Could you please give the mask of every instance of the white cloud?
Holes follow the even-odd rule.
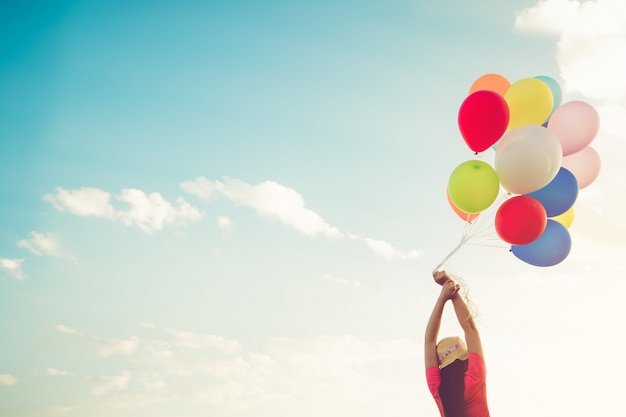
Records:
[[[10,386],[15,384],[18,382],[17,378],[9,374],[0,374],[0,386]]]
[[[420,345],[416,339],[370,339],[346,335],[341,336],[320,336],[310,340],[304,340],[288,338],[275,339],[271,347],[272,355],[298,368],[305,369],[313,375],[327,375],[331,373],[343,374],[346,369],[354,367],[365,369],[365,365],[383,361],[400,361],[417,359]]]
[[[133,337],[129,339],[109,339],[105,341],[103,346],[99,350],[99,355],[105,357],[116,355],[130,355],[136,352],[139,342],[139,338]]]
[[[141,382],[147,390],[162,390],[168,387],[167,383],[161,379],[159,375],[147,375],[142,377]]]
[[[23,279],[25,276],[22,270],[22,266],[24,259],[20,259],[0,258],[0,270],[4,270],[8,271],[11,276],[17,279]]]
[[[157,404],[175,408],[184,407],[190,415],[203,415],[237,410],[251,412],[260,408],[268,410],[282,410],[284,415],[296,415],[303,405],[328,404],[325,399],[346,409],[358,398],[368,398],[371,404],[383,403],[388,400],[410,397],[419,366],[419,342],[412,339],[372,339],[349,336],[323,336],[305,339],[273,338],[254,345],[263,351],[253,351],[223,336],[184,331],[141,325],[145,332],[165,331],[165,337],[142,337],[134,357],[122,355],[106,359],[107,366],[126,370],[112,375],[74,375],[50,368],[47,373],[90,382],[92,397],[81,397],[80,391],[71,407],[80,407],[87,415],[91,409],[134,409],[138,412]],[[153,346],[169,346],[172,354],[168,356],[149,355]],[[318,407],[315,414],[328,414],[329,408],[325,405]],[[101,368],[103,358],[94,357],[94,369]],[[88,336],[83,340],[91,346],[90,341],[102,339],[96,336]],[[200,349],[212,346],[222,346],[212,351]]]
[[[173,345],[195,349],[208,347],[211,348],[216,348],[225,352],[237,351],[240,347],[239,342],[235,340],[212,334],[205,334],[174,329],[163,329],[174,337]]]
[[[355,287],[356,288],[360,288],[362,284],[358,281],[351,281],[345,278],[341,277],[337,277],[330,274],[323,274],[322,278],[325,280],[338,284],[345,286]]]
[[[550,33],[551,34],[560,34],[568,27],[575,23],[580,6],[579,1],[561,0],[542,0],[534,7],[525,9],[517,14],[515,21],[515,28],[522,31]]]
[[[107,192],[94,188],[83,187],[77,190],[65,190],[57,187],[54,194],[48,194],[44,196],[44,200],[49,202],[60,211],[67,211],[76,215],[88,217],[98,217],[121,223],[128,226],[135,226],[148,233],[162,230],[165,225],[198,221],[203,217],[203,213],[189,204],[180,196],[176,201],[176,207],[167,201],[158,193],[147,194],[141,190],[135,189],[123,189],[115,199],[129,206],[126,210],[120,209],[115,209],[111,202],[111,195]]]
[[[305,207],[304,198],[294,190],[272,181],[267,181],[254,185],[235,179],[226,178],[224,183],[216,182],[217,189],[230,200],[236,204],[254,208],[261,215],[276,219],[307,235],[313,236],[322,235],[329,237],[341,237],[339,230],[325,222],[321,216]]]
[[[277,220],[308,236],[314,236],[321,235],[330,238],[346,238],[363,241],[377,255],[389,260],[402,260],[415,258],[421,256],[422,250],[414,250],[406,252],[397,249],[389,243],[381,240],[360,237],[352,233],[341,232],[338,228],[327,223],[320,215],[306,207],[303,197],[293,189],[271,181],[267,181],[254,185],[245,182],[238,179],[225,178],[224,182],[212,181],[200,176],[197,180],[181,182],[181,187],[192,194],[208,199],[219,193],[236,205],[245,206],[255,209],[260,216]],[[221,215],[218,219],[218,225],[224,230],[231,227],[231,220]]]
[[[237,205],[250,207],[256,210],[260,215],[278,220],[309,236],[322,235],[329,237],[341,237],[341,233],[334,227],[326,223],[321,216],[305,207],[303,198],[294,190],[272,181],[266,181],[256,185],[252,185],[237,179],[226,178],[223,183],[219,181],[212,182],[203,177],[199,177],[195,180],[181,183],[181,187],[186,191],[198,196],[213,195],[216,191]]]
[[[200,220],[203,217],[199,210],[191,206],[181,198],[177,198],[178,208],[175,208],[158,193],[153,193],[147,194],[140,190],[134,189],[124,189],[117,199],[128,204],[129,208],[127,211],[117,211],[116,216],[119,221],[128,226],[136,226],[144,231],[149,232],[161,230],[165,224],[188,221],[193,222]]]
[[[117,355],[132,355],[136,353],[141,341],[139,337],[134,336],[127,339],[105,338],[93,338],[77,330],[64,325],[58,324],[55,329],[61,333],[80,336],[90,341],[98,347],[98,355],[102,357],[111,357]],[[145,324],[141,327],[148,328]]]
[[[63,212],[67,211],[80,216],[90,217],[92,216],[113,219],[115,210],[110,203],[110,194],[100,189],[88,187],[83,187],[77,190],[66,190],[57,186],[55,194],[47,194],[43,196],[44,201],[50,202],[58,210]]]
[[[56,330],[62,333],[69,334],[81,334],[81,333],[74,329],[66,326],[64,325],[57,325],[56,328]]]
[[[389,260],[403,260],[417,258],[422,255],[422,250],[413,250],[406,252],[399,250],[389,243],[385,241],[372,239],[370,238],[365,238],[364,240],[366,244],[373,252],[382,257]]]
[[[406,251],[400,250],[390,243],[384,240],[362,237],[348,232],[347,237],[352,240],[363,242],[370,250],[378,256],[388,260],[406,260],[418,258],[423,255],[423,251],[419,249],[414,249]]]
[[[27,249],[32,253],[38,256],[42,256],[42,255],[76,260],[74,256],[62,251],[57,236],[51,233],[40,233],[32,231],[29,239],[23,239],[18,242],[18,247]]]
[[[49,375],[60,376],[66,376],[70,374],[67,371],[61,370],[54,368],[49,368],[48,367],[47,372]]]
[[[626,105],[622,106],[616,105],[601,105],[603,104],[595,106],[600,116],[601,124],[601,130],[614,138],[619,138],[624,139],[626,130]]]
[[[209,200],[217,195],[217,190],[216,183],[209,180],[204,177],[200,177],[195,180],[191,180],[183,181],[180,185],[182,189],[188,193],[196,196],[204,200]]]
[[[151,341],[147,344],[146,348],[152,357],[163,359],[174,357],[174,353],[169,343],[160,341]]]
[[[127,389],[129,385],[131,379],[131,375],[129,371],[125,371],[119,375],[99,377],[96,385],[92,389],[92,393],[97,396],[101,396],[109,391],[118,391]]]
[[[218,378],[227,378],[229,379],[238,377],[243,378],[249,374],[251,369],[251,365],[248,361],[241,358],[232,358],[225,360],[207,360],[203,365],[198,368],[198,371],[204,373],[209,374]]]
[[[515,27],[521,31],[554,33],[559,35],[556,55],[566,92],[578,92],[587,97],[610,104],[626,105],[626,26],[626,2],[619,0],[578,1],[570,0],[542,0],[534,7],[523,10],[516,18]]]
[[[225,231],[230,231],[234,229],[236,225],[235,224],[231,219],[226,216],[218,216],[217,220],[219,229]]]

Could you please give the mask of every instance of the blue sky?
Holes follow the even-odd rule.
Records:
[[[619,390],[625,368],[619,362],[605,367],[606,354],[626,343],[618,318],[626,315],[624,274],[623,169],[626,91],[623,79],[626,10],[618,0],[507,1],[280,2],[102,2],[98,1],[4,2],[0,7],[0,190],[2,194],[0,240],[0,414],[14,417],[65,416],[229,417],[438,415],[424,381],[422,335],[438,289],[430,277],[432,270],[457,244],[465,228],[444,197],[449,174],[459,163],[475,157],[462,140],[456,123],[458,110],[473,81],[485,73],[500,73],[512,81],[544,74],[560,81],[566,100],[583,99],[598,109],[602,129],[593,144],[604,164],[597,180],[578,195],[570,256],[558,266],[537,269],[513,257],[504,244],[464,246],[445,266],[464,279],[479,312],[489,377],[489,396],[492,415],[583,416],[612,412],[624,406]],[[458,332],[452,316],[445,316],[441,334]],[[477,156],[490,162],[493,151]]]

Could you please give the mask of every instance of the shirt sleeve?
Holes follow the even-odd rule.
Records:
[[[474,398],[477,396],[482,397],[482,392],[484,392],[486,385],[486,369],[484,359],[479,355],[475,353],[470,353],[468,360],[468,367],[465,374],[465,395],[466,399],[470,398]]]
[[[434,366],[427,369],[426,372],[426,376],[428,387],[436,403],[439,410],[441,416],[445,416],[444,415],[443,409],[439,394],[439,388],[441,380],[439,367]]]
[[[440,376],[439,367],[429,367],[426,371],[426,377],[428,386],[430,391],[432,395],[438,397],[439,393],[438,392],[441,380]]]

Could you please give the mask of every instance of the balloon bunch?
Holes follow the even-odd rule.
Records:
[[[562,262],[569,254],[571,247],[569,228],[573,220],[573,208],[579,190],[591,184],[600,173],[600,157],[590,145],[599,131],[599,115],[591,105],[582,101],[562,102],[562,93],[559,85],[552,77],[542,76],[521,79],[511,84],[506,78],[498,74],[487,74],[478,78],[472,85],[468,95],[461,104],[458,115],[459,130],[466,144],[476,155],[489,149],[495,150],[494,166],[479,159],[464,162],[455,168],[449,178],[447,193],[449,205],[459,217],[471,224],[488,208],[493,207],[501,189],[505,189],[505,199],[497,205],[494,222],[498,237],[510,246],[511,252],[519,259],[534,266],[551,266]]]

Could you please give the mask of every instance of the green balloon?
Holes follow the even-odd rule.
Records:
[[[451,174],[448,185],[448,192],[453,203],[461,210],[467,213],[477,213],[481,212],[490,206],[498,196],[500,184],[498,175],[494,168],[482,161],[478,160],[470,160],[459,165]]]

